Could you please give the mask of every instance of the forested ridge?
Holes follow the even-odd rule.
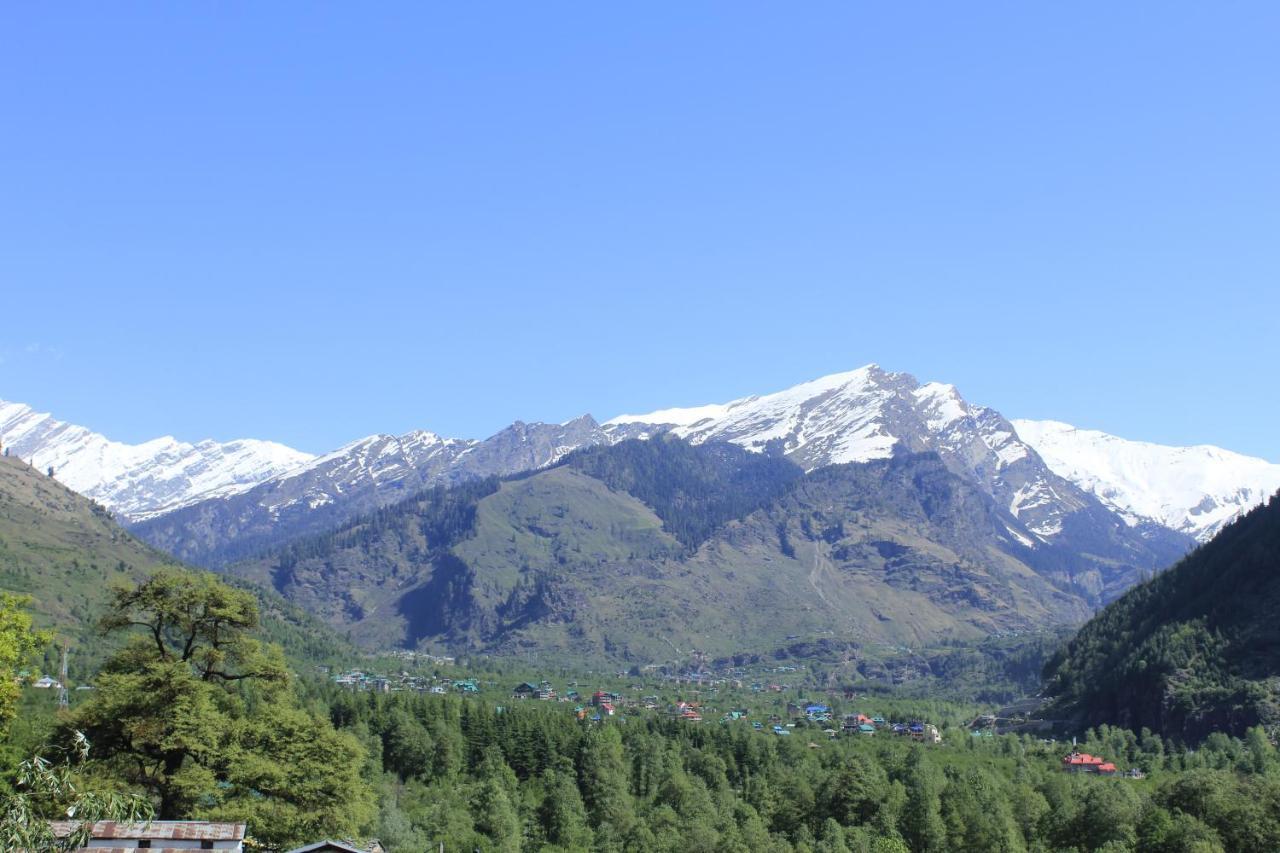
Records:
[[[613,446],[583,449],[569,455],[563,463],[600,480],[614,489],[627,492],[651,507],[662,521],[665,529],[688,548],[693,550],[727,521],[742,517],[776,499],[804,475],[800,468],[784,457],[751,452],[730,443],[712,442],[696,447],[674,437],[659,436],[649,440],[632,439]]]
[[[138,582],[158,571],[189,571],[171,557],[144,543],[120,527],[103,507],[76,493],[14,456],[0,457],[0,591],[29,596],[34,617],[39,627],[53,629],[73,646],[69,665],[74,676],[89,676],[114,648],[114,639],[97,636],[94,627],[114,585]],[[237,578],[230,583],[251,590],[262,605],[261,633],[281,645],[294,662],[320,663],[351,654],[353,649],[335,632],[285,598]],[[47,646],[42,663],[48,672],[58,666],[58,648]]]
[[[1280,590],[1280,499],[1279,495],[1238,519],[1175,566],[1129,591],[1087,623],[1046,668],[1047,689],[1056,696],[1059,710],[1089,723],[1108,722],[1133,728],[1145,727],[1194,742],[1217,730],[1238,734],[1258,723],[1275,729],[1280,723]]]

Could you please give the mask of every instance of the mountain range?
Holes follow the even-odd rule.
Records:
[[[485,440],[445,438],[430,432],[369,436],[318,458],[264,441],[182,443],[170,438],[130,447],[15,404],[0,404],[0,443],[118,513],[137,536],[165,553],[272,587],[366,645],[434,645],[487,650],[601,648],[616,656],[656,656],[655,643],[735,654],[794,636],[910,644],[1072,624],[1178,558],[1271,491],[1277,466],[1211,448],[1168,448],[1125,441],[1051,422],[1017,421],[965,400],[954,387],[868,366],[772,393],[719,404],[619,416],[601,424],[587,414],[562,424],[517,422]]]
[[[389,504],[427,485],[544,467],[574,449],[669,431],[693,441],[726,440],[757,451],[779,441],[787,456],[805,469],[885,457],[902,450],[936,450],[955,468],[969,471],[1040,536],[1052,536],[1059,516],[1079,502],[1070,495],[1056,494],[1044,468],[1102,502],[1136,528],[1156,523],[1206,542],[1224,524],[1280,489],[1280,465],[1210,446],[1174,447],[1123,439],[1053,421],[1007,420],[991,409],[968,404],[950,384],[926,383],[872,366],[825,377],[780,392],[717,404],[620,416],[599,425],[589,414],[562,424],[516,423],[486,440],[444,438],[428,431],[370,436],[318,457],[273,442],[250,439],[190,444],[167,436],[137,445],[124,444],[17,403],[0,402],[0,443],[42,470],[53,466],[61,482],[105,505],[130,525],[173,516],[147,527],[158,542],[190,559],[219,562],[218,528],[243,544],[230,547],[238,555],[273,540],[266,529],[312,532],[376,506]]]
[[[37,412],[27,405],[0,400],[0,443],[12,454],[42,471],[52,468],[61,483],[109,508],[127,522],[135,522],[204,499],[232,495],[301,466],[312,459],[311,455],[274,442],[249,439],[220,443],[208,439],[192,445],[167,435],[135,446],[111,440],[84,427],[60,421],[49,414]]]
[[[1280,465],[1207,445],[1176,447],[1122,439],[1094,430],[1079,429],[1057,421],[1014,420],[1016,431],[1038,452],[1052,470],[1090,492],[1133,524],[1154,521],[1207,543],[1225,525],[1280,491]]]
[[[993,635],[1077,624],[1094,609],[1104,589],[1127,587],[1177,553],[1159,552],[1119,521],[1104,535],[1090,528],[1090,556],[1069,524],[1060,543],[1046,543],[970,479],[956,475],[937,453],[913,453],[804,471],[782,455],[753,453],[729,443],[708,441],[695,445],[673,435],[580,449],[542,471],[431,489],[321,534],[302,539],[225,569],[279,593],[371,649],[400,646],[498,653],[553,653],[556,659],[606,657],[635,662],[678,660],[693,651],[724,657],[773,652],[798,642],[827,642],[855,647],[974,641]]]
[[[135,525],[137,534],[158,547],[196,564],[221,566],[354,518],[376,507],[389,505],[429,485],[458,483],[483,476],[503,476],[546,467],[573,450],[668,433],[696,444],[712,441],[733,443],[753,452],[777,452],[807,471],[837,464],[860,463],[904,453],[936,452],[953,472],[970,479],[1022,522],[1030,535],[1027,546],[1055,541],[1069,521],[1079,528],[1093,524],[1083,520],[1095,515],[1104,527],[1114,520],[1096,497],[1054,472],[997,411],[967,403],[951,385],[921,384],[908,374],[887,372],[873,365],[802,384],[786,391],[717,405],[617,417],[601,425],[587,414],[564,424],[517,423],[484,441],[447,439],[425,432],[367,438],[237,493],[191,502],[182,508],[148,518]],[[1129,519],[1136,531],[1166,549],[1172,540],[1167,529],[1150,521]]]

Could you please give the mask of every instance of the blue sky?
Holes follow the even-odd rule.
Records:
[[[1053,417],[1131,437],[1174,443],[1208,442],[1279,460],[1280,264],[1280,5],[1273,3],[815,3],[796,8],[737,2],[619,8],[618,4],[8,4],[0,12],[0,98],[4,119],[0,146],[0,398],[21,400],[124,440],[256,436],[319,452],[371,432],[429,428],[449,435],[486,436],[515,419],[553,420],[719,401],[871,363],[946,382],[1013,417]]]

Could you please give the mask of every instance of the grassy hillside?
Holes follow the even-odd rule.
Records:
[[[1107,722],[1135,729],[1146,727],[1169,736],[1197,740],[1217,730],[1240,732],[1253,725],[1280,726],[1280,533],[1280,495],[1222,530],[1215,538],[1164,573],[1128,592],[1087,623],[1046,669],[1047,682],[1061,710],[1091,724]]]
[[[0,457],[0,588],[32,596],[39,624],[82,638],[86,626],[98,617],[105,590],[111,585],[141,578],[163,565],[173,565],[173,561],[119,529],[104,508],[76,494],[15,457]]]
[[[901,646],[948,640],[973,641],[990,635],[1081,622],[1090,610],[1070,585],[1035,571],[1026,558],[1025,529],[976,487],[950,473],[938,458],[929,454],[826,469],[804,477],[784,461],[711,444],[694,447],[675,440],[625,443],[572,456],[558,467],[502,482],[489,481],[451,489],[436,489],[283,552],[234,567],[240,575],[271,584],[284,596],[370,647],[412,646],[649,662],[683,658],[695,650],[715,657],[765,652],[807,639]]]
[[[37,624],[72,642],[74,665],[79,669],[104,655],[103,640],[94,633],[94,624],[102,614],[111,586],[137,581],[162,566],[175,566],[174,561],[122,530],[104,508],[75,493],[15,457],[0,457],[0,589],[30,596]],[[273,592],[261,596],[265,636],[283,645],[296,661],[323,659],[351,652],[333,633]]]

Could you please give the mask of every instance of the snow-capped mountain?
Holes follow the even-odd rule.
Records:
[[[889,457],[897,453],[935,452],[952,471],[972,482],[1012,515],[1005,539],[1038,555],[1029,559],[1062,584],[1088,590],[1091,595],[1109,594],[1132,581],[1137,572],[1161,567],[1185,551],[1189,541],[1167,529],[1133,529],[1091,495],[1049,469],[1035,451],[1022,442],[1013,426],[994,410],[970,404],[950,385],[926,383],[873,366],[816,380],[776,393],[715,405],[617,417],[601,427],[589,415],[561,424],[516,424],[483,441],[443,438],[428,432],[367,437],[237,494],[198,502],[139,523],[134,531],[156,546],[198,564],[223,565],[306,535],[324,532],[351,519],[435,485],[452,485],[491,475],[501,476],[547,467],[575,449],[671,432],[694,443],[718,440],[734,442],[753,451],[782,453],[806,470]],[[1114,572],[1065,556],[1075,552],[1106,556]]]
[[[192,444],[167,436],[136,445],[113,441],[82,426],[66,423],[19,403],[0,401],[0,442],[13,455],[23,458],[42,471],[52,467],[58,480],[70,488],[105,505],[128,521],[136,521],[209,498],[235,494],[308,463],[313,456],[274,442],[247,439],[220,443],[209,439]]]
[[[1208,445],[1177,447],[1123,439],[1095,430],[1080,429],[1057,421],[1014,420],[1017,433],[1038,452],[1052,470],[1096,496],[1132,524],[1152,520],[1205,542],[1235,517],[1261,503],[1280,490],[1280,465]]]
[[[729,441],[755,451],[778,450],[806,469],[892,457],[897,452],[937,452],[954,471],[975,480],[1038,536],[1049,539],[1062,531],[1065,518],[1087,506],[1080,491],[1047,468],[1037,454],[1019,438],[1012,424],[991,408],[971,405],[950,385],[933,382],[922,384],[908,374],[887,372],[874,364],[853,371],[824,377],[776,393],[745,398],[727,403],[620,416],[605,423],[606,429],[642,425],[669,425],[670,431],[695,443],[713,440]]]
[[[588,414],[562,424],[516,423],[485,440],[443,438],[431,432],[417,431],[402,436],[374,435],[361,439],[238,494],[207,500],[144,521],[133,529],[143,539],[186,560],[207,565],[221,565],[283,541],[327,530],[357,515],[386,506],[434,485],[452,485],[488,476],[503,476],[546,467],[576,448],[611,440]]]
[[[398,497],[431,485],[450,484],[481,476],[502,475],[541,468],[554,463],[575,448],[608,440],[589,415],[560,424],[527,424],[519,421],[486,440],[445,438],[428,431],[414,431],[401,436],[379,434],[360,439],[261,485],[259,505],[276,518],[300,502],[312,509],[338,501],[348,501],[366,492],[381,495],[374,503],[387,503],[387,496]]]
[[[1039,555],[1028,559],[1061,583],[1107,595],[1138,572],[1165,565],[1184,551],[1191,540],[1167,528],[1166,515],[1132,511],[1050,465],[998,411],[966,402],[955,387],[869,366],[803,383],[780,392],[718,404],[617,417],[601,426],[588,415],[560,424],[516,423],[485,440],[446,438],[423,430],[400,436],[372,435],[316,458],[267,442],[186,445],[169,438],[131,448],[12,404],[0,409],[0,438],[39,466],[54,466],[63,482],[122,513],[146,541],[192,562],[218,566],[311,534],[321,533],[428,487],[545,468],[576,449],[669,432],[693,442],[729,441],[754,451],[784,455],[806,470],[887,458],[900,453],[936,452],[950,470],[976,485],[1010,515],[1007,540]],[[1072,554],[1092,554],[1117,571],[1084,568]],[[1214,499],[1220,504],[1235,492],[1223,491]]]

